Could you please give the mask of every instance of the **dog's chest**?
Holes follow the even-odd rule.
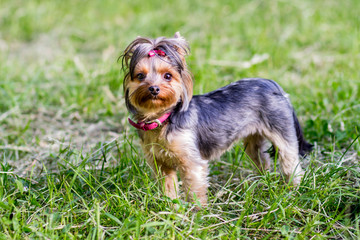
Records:
[[[177,159],[177,155],[172,151],[171,147],[171,143],[170,143],[166,140],[165,131],[164,129],[158,130],[156,128],[156,130],[144,132],[141,134],[142,146],[145,155],[146,155],[147,159],[156,159],[156,161],[160,161],[169,165],[174,166],[172,165],[177,165],[178,160]]]

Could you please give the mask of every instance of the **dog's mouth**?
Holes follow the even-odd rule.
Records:
[[[140,106],[144,108],[152,109],[161,108],[167,105],[168,105],[168,99],[164,98],[163,96],[159,95],[145,94],[147,95],[144,95],[140,98],[134,100],[136,101],[138,106]]]
[[[152,100],[156,100],[160,98],[159,97],[158,95],[152,95],[151,98]]]
[[[143,96],[140,100],[140,104],[143,103],[147,102],[148,101],[161,101],[165,100],[159,95],[155,95],[150,94]]]

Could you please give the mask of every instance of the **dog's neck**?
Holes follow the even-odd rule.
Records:
[[[137,121],[138,122],[135,122],[129,118],[128,120],[131,125],[136,128],[145,131],[152,130],[163,126],[164,124],[168,119],[171,114],[171,112],[167,112],[158,117],[150,118],[135,118]],[[136,119],[145,119],[143,120],[138,120]]]
[[[147,122],[155,120],[159,118],[165,114],[169,112],[173,112],[170,110],[167,111],[155,112],[146,113],[146,114],[140,112],[136,112],[133,116],[132,118],[137,121],[140,122]]]

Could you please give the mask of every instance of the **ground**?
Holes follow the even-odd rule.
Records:
[[[175,1],[34,1],[1,1],[0,17],[0,239],[39,238],[43,239],[122,238],[129,239],[152,238],[174,239],[315,238],[360,239],[360,142],[359,138],[360,92],[360,20],[358,12],[360,2],[355,0],[337,1],[261,1],[182,1],[180,5]],[[295,189],[285,183],[275,163],[270,173],[262,176],[253,173],[251,161],[245,156],[241,142],[220,159],[210,164],[209,207],[194,212],[195,205],[164,197],[144,160],[135,131],[127,123],[128,114],[123,101],[121,64],[117,61],[123,50],[137,35],[151,37],[172,36],[177,30],[190,42],[191,54],[187,60],[195,79],[194,92],[200,94],[213,90],[241,78],[262,77],[276,80],[289,94],[307,139],[315,145],[314,151],[301,162],[307,173],[299,188]]]

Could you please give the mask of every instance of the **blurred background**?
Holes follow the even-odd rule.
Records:
[[[315,1],[311,0],[293,1],[276,0],[230,1],[160,1],[116,0],[96,1],[35,1],[1,0],[0,12],[0,146],[11,156],[16,152],[17,157],[8,159],[19,159],[19,154],[31,159],[35,156],[58,150],[61,144],[73,144],[78,147],[90,147],[99,142],[118,138],[122,139],[129,128],[126,121],[127,113],[123,103],[121,63],[117,61],[125,47],[138,36],[155,37],[172,36],[177,30],[190,42],[191,54],[187,60],[195,79],[195,94],[202,94],[241,78],[260,77],[273,79],[280,83],[290,96],[304,128],[306,137],[313,142],[320,144],[322,149],[345,148],[358,133],[360,107],[359,103],[360,93],[359,16],[360,2],[356,0],[335,1]],[[359,151],[359,144],[355,143],[355,150]]]

